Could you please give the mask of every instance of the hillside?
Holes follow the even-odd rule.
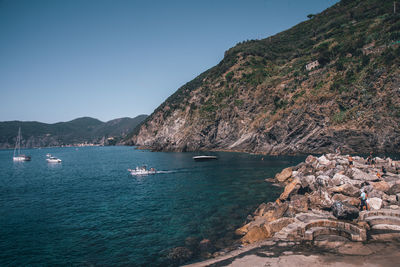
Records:
[[[225,52],[223,60],[216,66],[208,70],[180,88],[155,110],[126,143],[148,147],[157,150],[187,151],[206,150],[223,150],[257,152],[272,154],[323,153],[332,151],[337,147],[341,147],[342,151],[363,153],[371,151],[382,152],[398,152],[400,147],[400,70],[400,26],[399,13],[393,14],[393,0],[347,0],[340,2],[290,29],[265,39],[242,42]]]
[[[11,148],[15,146],[15,141],[18,129],[20,126],[22,130],[22,147],[41,147],[52,146],[69,145],[83,143],[103,143],[103,139],[106,144],[114,144],[118,142],[130,132],[145,119],[148,115],[140,115],[134,118],[121,118],[105,122],[89,117],[83,117],[71,121],[49,124],[38,122],[30,122],[14,121],[0,122],[0,148]],[[113,139],[107,141],[108,137],[113,137]]]

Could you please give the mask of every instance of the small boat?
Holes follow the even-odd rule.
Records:
[[[13,157],[13,161],[30,161],[32,157],[21,154],[20,150],[21,136],[21,129],[19,126],[18,137],[17,135],[16,145],[14,151]]]
[[[137,167],[134,169],[128,169],[128,170],[131,174],[132,175],[144,175],[155,174],[156,172],[157,171],[153,168],[147,169],[147,168],[144,164],[144,166]]]
[[[60,159],[52,156],[48,158],[45,160],[49,163],[60,163],[63,161]]]
[[[196,156],[192,158],[196,161],[202,161],[211,160],[215,160],[218,158],[215,156],[209,156],[206,155],[202,156]]]
[[[47,152],[46,157],[51,157],[52,156],[49,152],[48,154]]]

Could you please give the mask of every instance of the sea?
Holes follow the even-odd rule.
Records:
[[[12,162],[13,150],[0,150],[0,266],[141,266],[173,266],[183,263],[174,261],[171,251],[178,247],[183,247],[206,240],[212,249],[210,253],[232,245],[238,239],[233,233],[261,203],[275,200],[283,190],[265,181],[287,166],[293,166],[304,160],[304,157],[278,157],[226,152],[193,153],[163,152],[152,152],[124,146],[109,147],[82,147],[27,149],[23,152],[33,158],[31,162]],[[128,170],[143,165],[156,169],[158,173],[145,176],[132,176]],[[197,162],[191,158],[198,155],[217,155],[217,160]],[[62,159],[62,163],[46,163],[47,153]],[[189,262],[200,260],[195,251]]]

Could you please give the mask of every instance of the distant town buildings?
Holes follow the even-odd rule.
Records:
[[[311,70],[319,66],[320,65],[318,61],[319,60],[316,60],[312,62],[307,64],[306,66],[306,70],[310,71]]]

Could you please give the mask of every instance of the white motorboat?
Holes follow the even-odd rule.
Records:
[[[131,174],[132,175],[139,175],[137,176],[144,175],[155,174],[156,172],[157,171],[153,168],[147,169],[147,167],[145,166],[139,166],[141,167],[137,167],[134,169],[128,169],[128,170]]]
[[[16,145],[14,151],[13,157],[13,161],[30,161],[32,157],[21,154],[20,150],[21,136],[21,129],[19,126],[18,137],[17,135]]]
[[[52,156],[49,152],[48,154],[47,152],[46,157],[51,157]]]
[[[45,160],[49,163],[60,163],[63,161],[60,159],[52,156],[48,158]]]
[[[196,156],[192,158],[196,161],[202,161],[211,160],[215,160],[218,158],[215,156],[209,156],[206,155],[202,156]]]

